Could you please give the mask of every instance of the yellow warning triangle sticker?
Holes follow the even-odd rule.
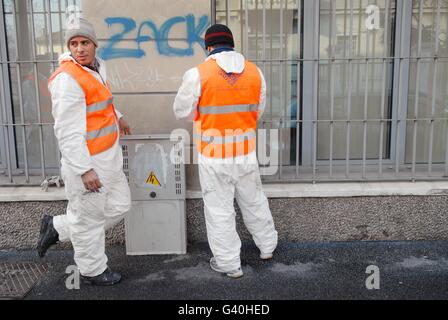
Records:
[[[161,186],[161,185],[154,172],[152,170],[146,182],[148,184],[156,185],[157,186]]]

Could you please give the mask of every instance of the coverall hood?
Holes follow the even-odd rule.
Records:
[[[217,61],[218,66],[222,69],[227,73],[237,73],[239,74],[243,72],[245,68],[245,57],[241,54],[237,52],[233,51],[229,51],[225,52],[221,52],[215,55],[211,55],[208,59],[213,59]]]

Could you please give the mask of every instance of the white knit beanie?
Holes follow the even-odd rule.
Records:
[[[65,33],[65,38],[68,49],[70,46],[70,40],[75,37],[80,36],[82,36],[88,38],[93,41],[93,42],[97,48],[98,46],[98,41],[96,35],[96,33],[94,27],[90,22],[83,18],[79,18],[73,23],[67,26],[67,29]]]

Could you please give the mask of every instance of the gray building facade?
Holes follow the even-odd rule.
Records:
[[[59,152],[52,128],[51,101],[46,86],[47,80],[56,67],[59,55],[66,51],[63,32],[65,25],[80,14],[92,21],[97,29],[100,44],[98,53],[107,63],[117,108],[124,113],[135,134],[169,133],[180,129],[191,134],[192,123],[176,121],[172,109],[172,103],[185,71],[201,62],[207,56],[202,43],[205,31],[211,23],[225,23],[233,30],[237,49],[258,65],[265,75],[268,87],[266,112],[259,123],[258,155],[264,183],[282,239],[294,241],[448,239],[448,229],[445,216],[448,185],[448,108],[448,0],[197,0],[193,1],[127,0],[1,0],[0,7],[0,197],[1,247],[32,246],[39,216],[44,212],[62,213],[64,205],[62,192],[39,194],[39,186],[46,178],[59,175]],[[191,139],[187,144],[190,156],[187,166],[188,228],[189,241],[206,240],[195,157]],[[122,242],[122,226],[111,234],[111,243]]]

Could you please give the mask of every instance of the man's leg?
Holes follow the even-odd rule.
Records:
[[[251,234],[255,243],[261,252],[260,258],[269,257],[273,252],[277,246],[278,236],[277,232],[275,228],[267,197],[265,195],[262,189],[262,185],[259,172],[258,165],[240,165],[240,177],[236,187],[236,198],[242,212],[244,223]]]
[[[65,174],[64,179],[66,187],[66,194],[69,202],[66,215],[54,217],[54,227],[59,234],[61,242],[70,238],[74,249],[74,259],[82,276],[93,277],[102,274],[107,268],[107,258],[105,254],[105,234],[104,227],[105,221],[104,214],[106,198],[105,192],[94,193],[86,191],[83,184],[80,176]]]
[[[122,220],[131,207],[131,197],[128,182],[125,174],[121,171],[120,173],[108,182],[107,197],[105,207],[105,230],[110,229]]]
[[[74,199],[76,193],[76,189],[81,187],[78,185],[74,185],[75,181],[74,177],[69,178],[68,170],[62,166],[61,171],[61,177],[64,182],[64,185],[66,197],[69,200],[67,206],[66,213],[65,215],[60,215],[53,217],[53,224],[55,228],[59,235],[59,241],[64,242],[70,241],[70,235],[69,222],[67,217],[70,215],[70,212],[73,212],[74,208],[72,208],[74,202],[69,199]]]
[[[214,256],[217,266],[224,271],[232,271],[241,268],[240,256],[241,242],[236,230],[234,203],[234,185],[230,175],[228,175],[222,170],[216,170],[217,166],[199,164],[199,172],[204,204],[204,209],[209,246]]]
[[[67,205],[66,214],[62,215],[54,216],[53,219],[53,223],[54,227],[58,233],[59,235],[59,241],[63,242],[67,242],[70,241],[70,232],[69,227],[68,216],[73,209],[71,208],[72,204],[70,200]]]
[[[64,181],[65,187],[65,192],[67,199],[69,199],[65,215],[61,215],[53,217],[46,215],[42,218],[39,238],[37,246],[38,253],[40,257],[44,257],[48,249],[59,241],[62,242],[66,242],[70,240],[70,234],[68,216],[73,210],[72,206],[74,202],[69,200],[74,197],[74,181],[73,177],[70,182],[66,167],[62,166],[61,171],[61,176]]]

